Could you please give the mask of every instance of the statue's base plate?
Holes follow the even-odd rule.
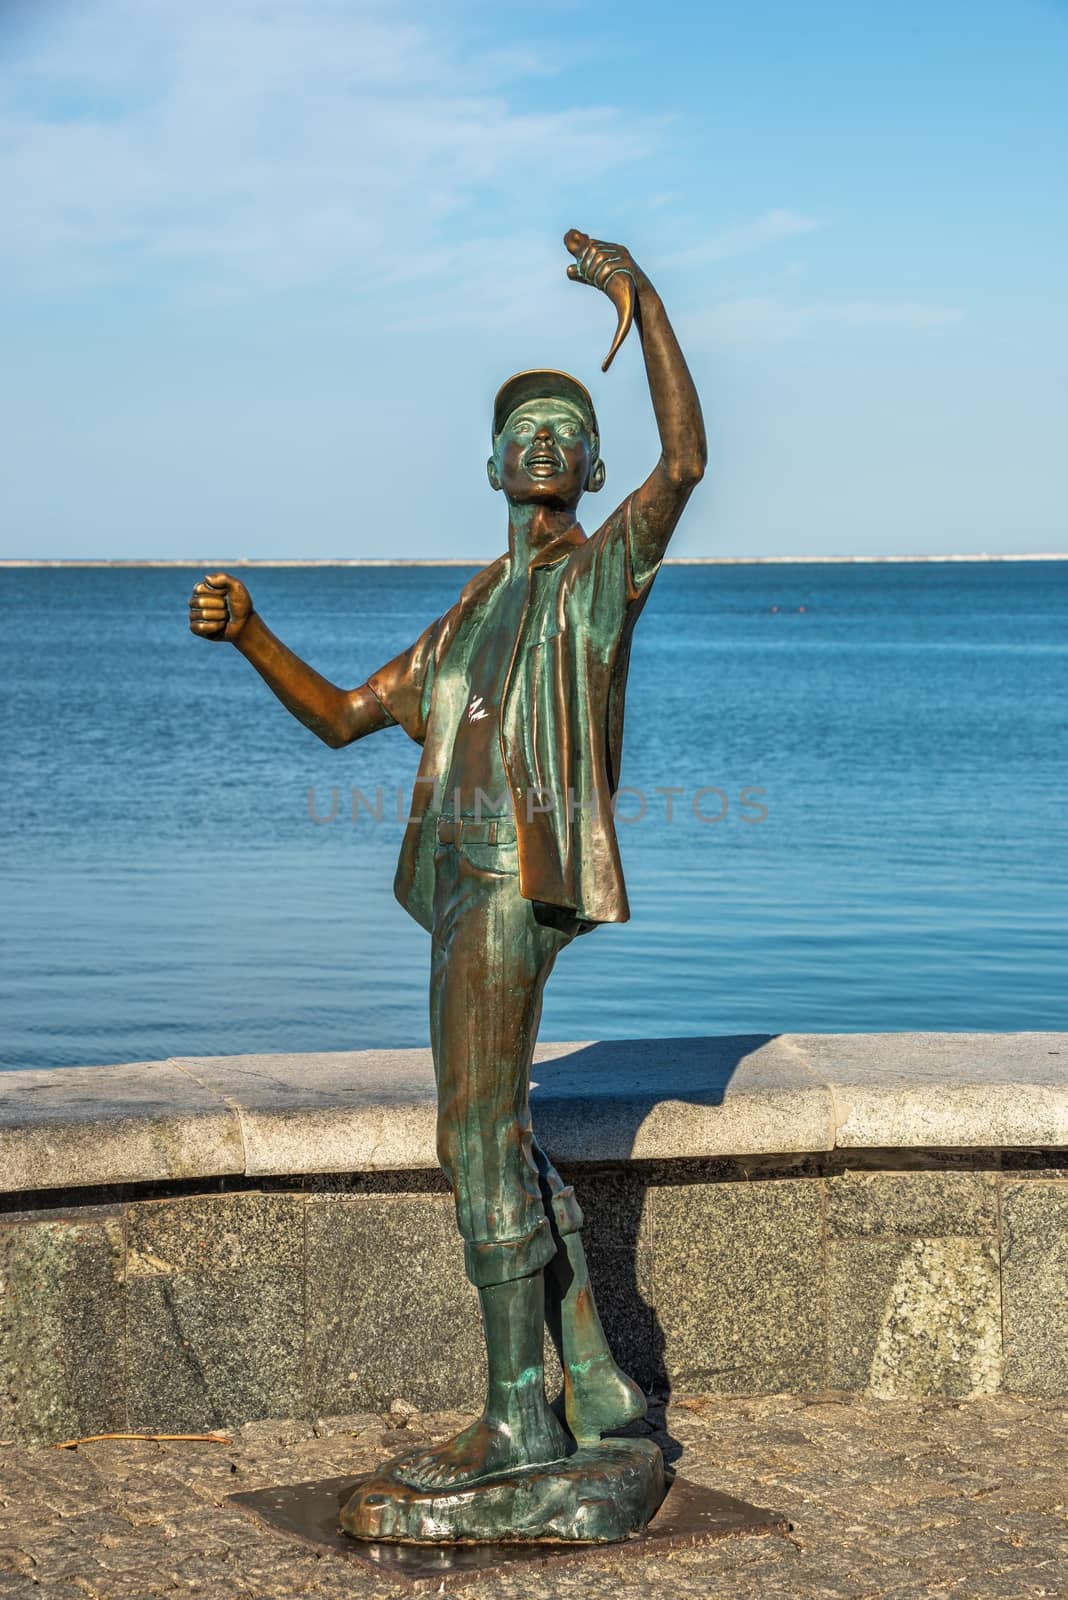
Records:
[[[273,1532],[374,1569],[384,1581],[404,1584],[413,1592],[439,1592],[461,1588],[506,1570],[566,1566],[610,1555],[623,1559],[691,1547],[736,1534],[786,1534],[788,1518],[676,1477],[662,1505],[643,1533],[617,1544],[529,1542],[409,1543],[352,1538],[339,1529],[339,1507],[351,1498],[356,1485],[350,1476],[236,1494],[227,1501]]]
[[[610,1439],[577,1448],[570,1456],[552,1463],[495,1474],[459,1488],[422,1491],[407,1485],[394,1471],[402,1456],[356,1484],[339,1512],[342,1531],[355,1538],[434,1544],[472,1542],[548,1542],[613,1543],[642,1532],[663,1501],[666,1489],[662,1452],[649,1438]]]

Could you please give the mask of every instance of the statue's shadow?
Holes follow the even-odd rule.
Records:
[[[681,1157],[663,1116],[654,1119],[667,1133],[664,1155],[656,1154],[657,1138],[638,1137],[656,1109],[676,1105],[682,1118],[687,1106],[716,1107],[723,1103],[729,1083],[744,1060],[775,1037],[761,1034],[709,1038],[603,1041],[534,1063],[532,1109],[535,1132],[568,1181],[573,1182],[585,1217],[583,1233],[591,1279],[604,1328],[618,1363],[650,1395],[650,1418],[670,1465],[683,1454],[683,1446],[670,1435],[668,1411],[672,1390],[670,1351],[658,1307],[659,1298],[679,1276],[678,1262],[672,1267],[672,1235],[655,1192],[694,1179],[693,1165]],[[698,1156],[707,1178],[709,1160]]]

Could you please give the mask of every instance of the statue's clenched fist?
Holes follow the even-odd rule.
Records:
[[[575,281],[581,281],[605,289],[610,278],[617,272],[625,272],[637,284],[642,274],[629,250],[623,245],[595,239],[577,229],[570,229],[563,243],[576,260],[568,268],[568,276]]]
[[[615,305],[617,313],[617,330],[602,370],[607,371],[632,325],[637,297],[647,281],[627,248],[615,243],[593,239],[580,230],[572,229],[564,236],[564,245],[576,259],[567,269],[569,278],[600,288]]]
[[[209,640],[235,642],[253,611],[250,595],[244,584],[226,573],[210,574],[195,586],[189,601],[189,625],[192,632]]]

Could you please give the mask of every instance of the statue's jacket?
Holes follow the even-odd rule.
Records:
[[[625,691],[632,631],[658,567],[635,584],[630,555],[630,503],[629,499],[588,539],[577,525],[539,551],[529,566],[529,590],[515,642],[499,715],[499,734],[515,819],[520,892],[525,898],[572,911],[579,923],[623,922],[630,916],[612,810],[621,760]],[[488,603],[510,574],[507,554],[474,575],[451,608],[423,631],[418,640],[367,680],[386,712],[424,747],[395,881],[397,899],[424,928],[432,929],[437,826],[454,738],[468,699],[467,658]]]

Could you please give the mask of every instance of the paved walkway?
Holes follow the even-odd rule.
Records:
[[[791,1536],[750,1536],[644,1559],[637,1548],[597,1553],[566,1569],[516,1569],[463,1592],[493,1600],[640,1600],[698,1596],[729,1600],[889,1600],[931,1596],[991,1600],[1068,1597],[1068,1403],[998,1397],[967,1402],[802,1401],[792,1397],[745,1400],[675,1398],[660,1436],[684,1476],[789,1515]],[[442,1436],[465,1418],[394,1414],[333,1419],[320,1425],[261,1423],[242,1428],[232,1444],[104,1441],[65,1451],[0,1447],[0,1600],[145,1600],[149,1597],[191,1595],[203,1600],[333,1600],[399,1596],[409,1591],[353,1564],[266,1532],[221,1501],[235,1491],[364,1471],[421,1438]]]

